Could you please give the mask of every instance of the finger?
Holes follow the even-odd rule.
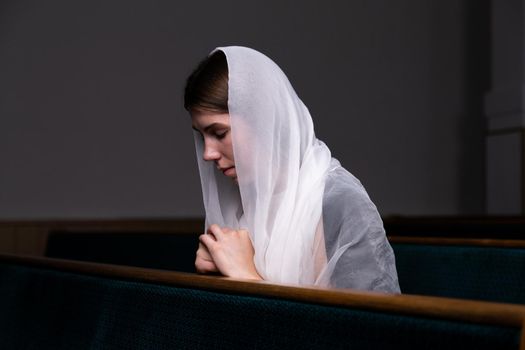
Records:
[[[233,231],[234,231],[234,230],[228,227],[224,227],[221,229],[224,234],[227,234]]]
[[[216,238],[214,234],[211,229],[212,226],[215,226],[213,225],[209,227],[208,228],[206,231],[205,235],[209,235],[210,236],[214,239],[216,239]]]
[[[199,248],[197,251],[196,255],[204,260],[213,261],[213,260],[209,251],[206,247],[205,245],[200,242],[199,243]]]
[[[198,273],[202,273],[217,272],[218,270],[214,263],[213,262],[198,260],[196,260],[195,265],[195,267]]]
[[[215,238],[218,242],[219,241],[223,238],[223,234],[222,230],[218,225],[214,224],[210,226],[208,232],[212,234]]]
[[[208,234],[204,234],[199,236],[199,241],[205,246],[209,253],[211,249],[216,243],[217,243],[215,239],[215,238],[211,237],[213,236]]]
[[[240,235],[245,236],[249,236],[249,232],[247,230],[243,229],[239,229],[238,231]]]
[[[199,241],[199,246],[198,250],[202,250],[207,254],[209,254],[209,250],[208,249],[203,243]]]

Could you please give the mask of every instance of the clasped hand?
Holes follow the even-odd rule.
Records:
[[[234,230],[227,228],[222,228],[215,224],[210,226],[206,234],[200,235],[199,240],[199,247],[197,251],[195,265],[198,273],[209,273],[218,272],[225,276],[234,278],[245,279],[253,279],[262,280],[261,276],[257,272],[254,262],[254,249],[247,230]]]

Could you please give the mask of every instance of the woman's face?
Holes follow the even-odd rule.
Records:
[[[233,154],[233,150],[231,133],[230,118],[228,113],[213,112],[207,111],[193,110],[190,112],[192,121],[192,127],[202,136],[204,149],[202,158],[206,161],[213,161],[218,169],[226,176],[231,178],[237,182],[237,176]]]

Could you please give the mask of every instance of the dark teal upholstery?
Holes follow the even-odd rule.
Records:
[[[418,244],[392,244],[396,258],[396,263],[400,285],[403,293],[474,299],[525,304],[525,248],[508,248],[461,246],[426,245]]]
[[[448,349],[518,349],[520,333],[519,329],[422,318],[337,307],[333,307],[275,299],[227,294],[143,283],[115,280],[0,263],[0,349],[266,349]]]
[[[423,245],[400,244],[394,243],[393,247],[396,255],[396,262],[402,293],[464,298],[525,304],[525,249],[463,246]],[[46,254],[51,257],[166,269],[189,272],[194,272],[195,251],[198,243],[198,237],[194,234],[172,234],[137,232],[129,233],[101,232],[75,233],[55,232],[50,235]]]

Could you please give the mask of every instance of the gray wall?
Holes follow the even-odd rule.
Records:
[[[484,119],[482,113],[482,94],[488,87],[488,1],[401,0],[397,1],[244,1],[68,1],[4,0],[0,5],[0,219],[45,218],[185,217],[204,215],[189,119],[181,105],[184,80],[196,63],[217,45],[248,45],[269,55],[281,66],[313,115],[317,136],[328,144],[334,156],[361,180],[382,214],[475,214],[484,212]]]

